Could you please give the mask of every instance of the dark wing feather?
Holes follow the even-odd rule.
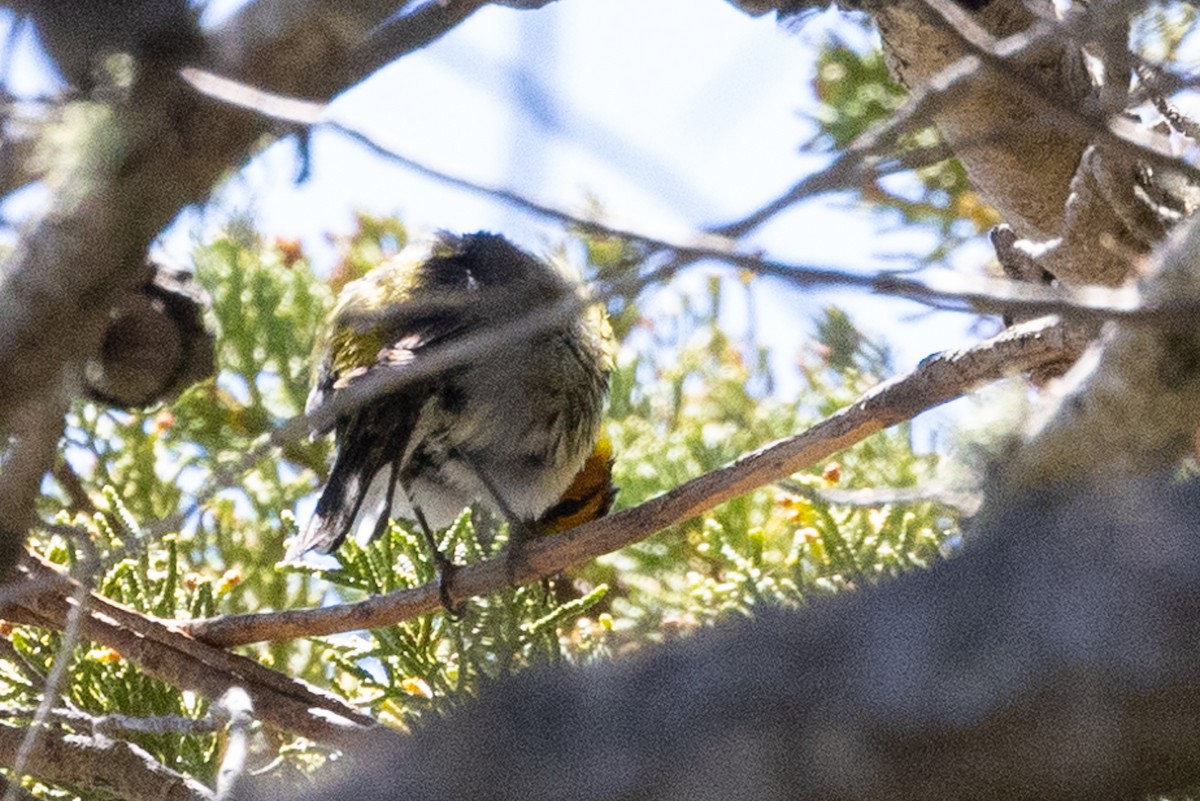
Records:
[[[284,561],[291,561],[312,550],[329,553],[337,549],[346,538],[359,513],[373,479],[380,470],[389,469],[394,479],[397,474],[395,463],[401,459],[430,390],[428,381],[419,381],[372,401],[356,412],[341,417],[336,424],[336,454],[335,461],[312,518],[305,530],[289,547]],[[384,369],[400,370],[412,363],[421,344],[416,337],[407,337],[405,341],[381,352],[377,364],[346,381],[322,381],[313,393],[318,403],[341,386],[347,386],[368,373]],[[385,508],[380,517],[385,521],[391,509]]]
[[[303,534],[295,538],[283,561],[292,561],[313,550],[326,555],[341,546],[354,523],[372,480],[380,470],[402,456],[420,408],[418,404],[399,402],[387,409],[381,409],[378,401],[339,425],[337,456],[314,513]]]
[[[284,561],[293,561],[311,550],[330,554],[345,541],[358,516],[373,479],[381,470],[390,469],[393,485],[399,474],[397,463],[403,456],[422,410],[438,382],[426,379],[412,383],[372,401],[356,412],[339,418],[335,426],[337,451],[334,463],[311,520],[303,532],[290,544]],[[376,364],[351,376],[337,376],[325,370],[309,401],[310,410],[338,391],[367,375],[383,369],[401,371],[416,362],[425,349],[461,333],[463,327],[436,320],[440,326],[425,321],[426,335],[410,334],[380,352]],[[391,508],[385,508],[376,524],[376,536],[383,528]]]

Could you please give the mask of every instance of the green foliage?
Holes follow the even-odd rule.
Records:
[[[1141,57],[1151,62],[1163,64],[1172,64],[1186,72],[1195,70],[1195,64],[1181,63],[1180,52],[1186,42],[1194,39],[1197,10],[1192,4],[1175,2],[1149,2],[1133,19],[1131,34],[1131,49]]]
[[[831,592],[937,559],[939,544],[953,532],[952,520],[932,503],[873,509],[840,509],[820,500],[765,488],[725,504],[697,519],[683,523],[598,561],[578,573],[580,580],[611,585],[614,628],[637,638],[655,638],[734,611],[745,614],[761,603],[799,605],[810,592]],[[747,387],[770,384],[762,358],[749,358],[716,324],[722,284],[713,281],[707,304],[687,304],[679,325],[689,332],[687,342],[665,354],[627,354],[614,379],[609,429],[617,455],[618,508],[636,505],[692,478],[708,473],[770,442],[798,433],[854,400],[888,372],[887,352],[864,340],[840,311],[829,309],[816,326],[825,336],[799,367],[806,386],[800,397],[785,402],[758,396]],[[839,461],[817,466],[796,480],[810,486],[909,487],[931,477],[935,458],[913,453],[905,425],[881,433],[837,456]]]
[[[596,636],[605,629],[587,621],[575,629],[571,624],[596,605],[608,591],[603,585],[580,597],[564,601],[555,596],[552,582],[508,589],[492,597],[471,600],[459,610],[458,620],[442,615],[427,616],[363,634],[352,642],[332,641],[321,644],[330,668],[329,681],[351,701],[369,707],[383,720],[404,725],[415,723],[431,712],[443,711],[464,701],[482,684],[538,662],[583,661],[601,647]],[[438,580],[436,565],[429,558],[422,536],[405,524],[394,522],[382,538],[362,549],[351,541],[341,547],[338,567],[319,573],[350,599],[418,586]],[[467,511],[447,533],[440,547],[460,565],[498,554],[506,536],[489,537],[482,522],[477,529]]]
[[[92,550],[101,565],[96,588],[116,601],[158,617],[190,619],[218,614],[318,605],[329,598],[351,600],[435,581],[437,570],[420,536],[401,520],[364,549],[349,542],[326,566],[279,568],[285,539],[296,532],[296,515],[318,489],[331,458],[329,438],[291,439],[281,448],[266,448],[264,440],[305,406],[312,353],[333,295],[292,242],[267,243],[241,224],[195,254],[198,277],[214,295],[221,375],[191,389],[171,407],[135,415],[82,404],[72,410],[62,480],[41,500],[44,514],[88,538],[88,548],[57,530],[37,539],[36,548],[59,565],[80,566]],[[934,459],[914,454],[900,426],[794,478],[805,494],[769,488],[751,493],[557,579],[469,601],[459,620],[436,614],[369,632],[244,649],[258,659],[332,690],[391,725],[412,728],[470,698],[484,684],[536,663],[586,664],[730,614],[751,614],[759,604],[800,605],[810,596],[859,586],[939,558],[939,543],[954,530],[952,517],[930,503],[865,509],[840,508],[807,491],[830,487],[910,487],[929,477]],[[778,438],[793,435],[850,401],[889,372],[886,350],[865,340],[845,315],[830,309],[816,325],[818,339],[797,365],[805,387],[799,398],[775,399],[766,350],[735,341],[716,323],[726,284],[714,278],[705,297],[681,299],[684,312],[668,321],[645,316],[632,292],[615,300],[614,329],[626,341],[613,381],[608,430],[615,445],[619,508],[638,504]],[[72,665],[60,703],[87,715],[203,717],[209,702],[148,677],[109,649],[82,642],[71,652]],[[0,695],[13,723],[27,722],[61,641],[60,635],[17,625],[0,637]],[[129,735],[165,764],[208,782],[213,778],[216,735],[197,732]],[[407,238],[400,222],[363,217],[356,233],[342,241],[341,276],[395,251]],[[468,511],[444,536],[443,548],[462,564],[497,554],[506,542],[505,527]],[[589,276],[610,283],[639,266],[637,251],[610,241],[582,240]],[[283,737],[271,740],[287,760],[309,769],[311,748]],[[67,732],[85,724],[55,719]]]
[[[814,90],[820,103],[815,116],[820,125],[822,141],[833,149],[843,150],[872,126],[879,124],[904,105],[907,96],[903,89],[891,81],[882,54],[876,50],[864,55],[843,43],[831,41],[820,51],[814,83]]]
[[[151,548],[130,548],[140,535],[130,513],[110,487],[103,494],[112,506],[109,514],[98,513],[79,529],[89,538],[89,547],[108,565],[97,585],[97,590],[109,598],[148,613],[167,618],[212,615],[219,598],[228,591],[220,580],[185,574],[177,536],[166,536]],[[69,651],[72,668],[68,680],[62,684],[63,698],[51,720],[67,731],[90,735],[98,719],[105,716],[202,718],[209,708],[209,701],[148,676],[110,648],[82,642]],[[20,625],[9,630],[6,644],[0,651],[0,698],[8,715],[7,723],[29,725],[53,663],[63,649],[63,634]],[[199,729],[193,733],[173,731],[122,733],[164,764],[210,783],[215,778],[217,735]],[[74,539],[56,535],[34,541],[35,547],[51,561],[67,567],[79,566],[84,559]]]

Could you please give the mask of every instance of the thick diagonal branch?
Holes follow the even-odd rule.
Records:
[[[153,676],[181,689],[194,690],[215,701],[232,687],[241,687],[251,696],[257,717],[265,723],[323,742],[347,745],[360,742],[364,732],[370,729],[375,737],[389,738],[390,733],[334,696],[262,665],[252,659],[224,651],[197,641],[167,625],[92,593],[80,627],[81,637],[109,646]],[[68,599],[76,585],[72,580],[38,558],[29,556],[21,561],[21,585],[14,582],[5,587],[9,602],[0,604],[0,618],[55,629],[63,626],[70,608]]]
[[[85,787],[106,792],[128,801],[212,801],[213,793],[201,783],[164,766],[138,746],[100,736],[70,735],[47,733],[40,737],[28,763],[29,772],[50,783],[60,782],[69,787]],[[0,764],[11,764],[21,740],[23,730],[0,724]],[[32,799],[31,794],[17,797]]]

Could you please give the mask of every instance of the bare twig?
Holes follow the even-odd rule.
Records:
[[[75,513],[81,513],[91,515],[99,511],[91,499],[81,479],[69,462],[64,459],[53,466],[52,474],[56,482],[68,497],[68,511]]]
[[[619,235],[615,230],[593,220],[535,200],[503,187],[491,186],[440,170],[404,155],[359,130],[327,117],[328,105],[267,91],[202,69],[186,68],[181,71],[181,76],[199,92],[209,97],[261,115],[271,120],[308,128],[329,130],[356,142],[372,152],[417,174],[465,191],[491,198],[514,208],[542,218],[577,227],[585,232],[604,235]]]
[[[951,63],[942,69],[924,85],[915,89],[904,106],[860,135],[824,170],[799,182],[782,194],[745,217],[711,229],[714,234],[735,239],[745,236],[785,209],[805,199],[828,190],[853,186],[869,159],[893,147],[901,136],[929,125],[936,113],[953,106],[983,68],[984,62],[975,56],[966,56]],[[1056,26],[1042,23],[1029,30],[1008,38],[999,46],[1007,57],[1015,57],[1062,34]],[[971,38],[990,48],[997,46],[989,34],[968,18]],[[970,142],[975,146],[984,142]]]
[[[777,486],[786,492],[815,500],[825,504],[855,508],[872,508],[888,505],[906,505],[927,502],[934,502],[960,510],[967,511],[977,508],[980,498],[977,493],[954,490],[940,486],[858,488],[849,489],[837,488],[819,488],[796,481],[785,480],[777,482]]]
[[[904,106],[857,137],[827,168],[798,182],[782,194],[742,218],[710,229],[712,234],[739,240],[796,203],[827,191],[855,186],[869,160],[893,147],[901,136],[929,125],[931,117],[940,110],[953,105],[971,78],[979,72],[981,65],[980,59],[963,58],[949,65],[930,81],[930,85],[914,91]],[[1050,36],[1051,32],[1045,28],[1028,37],[1024,46],[1030,46]]]
[[[227,691],[218,703],[228,720],[228,738],[225,750],[217,776],[215,801],[227,801],[236,796],[245,776],[250,747],[250,730],[254,722],[252,704],[249,696],[242,688],[234,687]]]
[[[366,77],[381,67],[428,45],[455,27],[492,0],[455,0],[451,2],[436,2],[424,4],[415,11],[389,21],[373,31],[367,39],[353,52],[351,74],[356,82]]]
[[[916,370],[883,383],[851,405],[799,435],[750,453],[731,465],[685,483],[659,498],[556,536],[529,542],[518,565],[511,564],[505,556],[461,568],[450,577],[449,592],[454,601],[493,592],[508,586],[510,576],[521,583],[551,575],[637,541],[669,525],[686,520],[728,500],[796,472],[876,432],[953,399],[981,383],[1036,367],[1083,347],[1086,338],[1054,321],[1038,320],[1015,328],[970,349],[943,353],[926,359]],[[387,625],[441,608],[437,583],[356,602],[319,608],[220,617],[172,624],[200,640],[223,647],[261,641],[323,635]]]
[[[94,715],[72,707],[59,707],[52,710],[45,716],[47,721],[59,724],[69,724],[76,729],[84,727],[90,728],[93,733],[111,736],[134,734],[210,734],[221,730],[228,722],[228,715],[218,702],[211,706],[208,714],[201,718],[192,718],[181,715],[134,716],[117,713]],[[15,723],[33,718],[34,711],[25,709],[0,709],[0,720],[9,720]]]

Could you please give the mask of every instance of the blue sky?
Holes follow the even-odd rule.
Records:
[[[811,85],[815,45],[832,30],[861,41],[857,27],[838,25],[838,14],[822,14],[799,30],[781,28],[772,17],[750,18],[721,0],[561,0],[533,13],[490,6],[426,50],[397,62],[335,101],[330,116],[421,162],[486,184],[501,185],[560,208],[581,211],[589,195],[600,200],[612,224],[684,241],[702,228],[744,215],[822,165],[823,157],[798,154],[798,145],[811,136]],[[294,146],[284,141],[257,159],[227,196],[235,203],[252,203],[264,231],[303,239],[318,262],[327,256],[324,231],[348,229],[354,209],[399,213],[416,228],[497,229],[535,249],[554,237],[555,226],[407,172],[334,135],[316,136],[310,181],[297,187]],[[781,216],[747,242],[747,247],[796,262],[864,269],[907,266],[902,257],[928,246],[910,234],[878,230],[879,220],[847,205],[844,198],[825,196]],[[895,341],[898,359],[908,367],[933,350],[968,342],[971,319],[960,315],[928,315],[910,303],[843,292],[801,293],[764,281],[756,305],[766,322],[758,330],[775,338],[783,352],[794,351],[818,308],[830,302],[849,307],[864,327]],[[730,323],[739,324],[740,308],[729,303]]]

